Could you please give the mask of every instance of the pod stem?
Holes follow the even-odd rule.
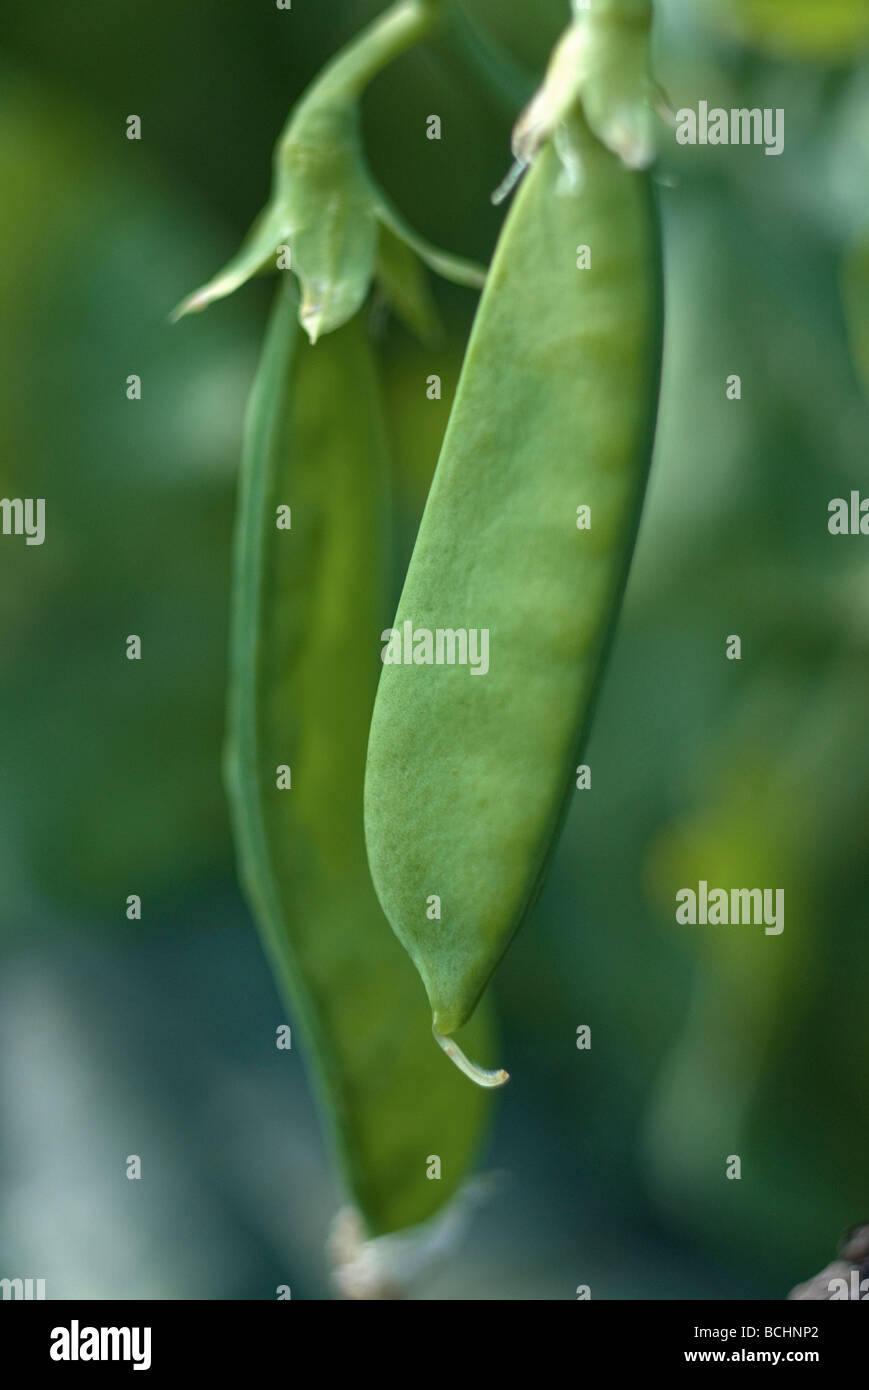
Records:
[[[336,97],[355,101],[375,76],[409,48],[428,37],[443,18],[444,0],[397,0],[344,48],[327,64],[299,104],[299,109],[308,102],[312,103]]]
[[[453,1039],[439,1034],[433,1025],[432,1030],[435,1040],[449,1058],[463,1073],[478,1085],[485,1088],[499,1087],[509,1081],[509,1073],[502,1069],[489,1070],[481,1068],[471,1061]]]

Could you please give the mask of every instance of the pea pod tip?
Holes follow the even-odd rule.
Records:
[[[452,1062],[468,1077],[478,1085],[485,1088],[493,1088],[503,1086],[509,1079],[509,1073],[503,1069],[488,1070],[480,1067],[468,1058],[456,1042],[451,1038],[440,1035],[433,1023],[432,1032],[435,1040]]]

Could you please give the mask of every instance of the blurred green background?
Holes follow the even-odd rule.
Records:
[[[679,147],[664,129],[659,194],[665,234],[667,313],[662,409],[652,482],[624,614],[588,755],[593,786],[577,798],[544,894],[497,976],[510,1072],[485,1165],[504,1179],[450,1263],[415,1291],[420,1298],[569,1299],[586,1283],[595,1298],[780,1297],[828,1260],[842,1228],[867,1216],[869,985],[869,749],[864,735],[869,649],[868,540],[827,533],[828,501],[866,487],[869,357],[869,11],[858,1],[820,6],[805,0],[672,0],[657,7],[657,70],[672,104],[784,108],[786,149]],[[382,4],[296,0],[288,13],[266,0],[99,0],[27,6],[0,6],[0,468],[3,496],[46,497],[47,543],[0,542],[0,868],[0,1276],[45,1277],[49,1297],[272,1298],[279,1283],[304,1299],[330,1297],[323,1237],[339,1203],[299,1052],[276,1052],[273,1031],[285,1018],[237,887],[221,779],[230,541],[242,417],[273,284],[261,279],[205,314],[170,328],[168,310],[227,259],[268,194],[271,147],[292,102],[325,60]],[[464,55],[445,41],[405,56],[371,86],[364,108],[371,166],[411,222],[450,251],[488,258],[502,214],[488,199],[507,168],[511,110],[478,82]],[[474,295],[436,286],[448,334],[441,348],[421,348],[381,311],[373,313],[390,413],[399,519],[395,585],[408,556],[458,373]],[[674,894],[698,882],[785,889],[785,931],[676,926]],[[566,0],[470,0],[465,7],[534,82],[567,15]],[[126,1181],[124,1158],[142,1155],[143,1181]],[[127,634],[142,635],[143,661],[125,660]],[[443,375],[443,401],[425,399],[429,373]],[[142,895],[142,922],[124,916],[129,893]],[[142,141],[124,138],[128,114],[142,116]],[[442,141],[424,138],[429,113],[442,116]],[[729,634],[742,636],[742,661],[724,659]],[[742,1180],[725,1180],[728,1154],[742,1156]],[[142,376],[142,401],[126,400],[128,374]],[[591,1052],[575,1048],[578,1025],[592,1026]],[[725,399],[729,374],[742,376],[742,400]]]

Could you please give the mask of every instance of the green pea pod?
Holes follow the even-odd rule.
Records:
[[[392,630],[384,632],[383,662],[369,742],[365,797],[366,837],[374,884],[393,929],[414,960],[428,992],[438,1042],[466,1024],[502,954],[533,901],[564,815],[626,579],[650,458],[659,379],[661,299],[657,224],[648,174],[631,169],[590,131],[577,103],[567,104],[559,73],[555,120],[535,98],[533,149],[522,121],[520,157],[534,161],[506,220],[477,314],[442,450]],[[627,162],[637,159],[637,122],[625,121],[614,132]],[[439,899],[441,919],[430,920],[427,903]]]
[[[287,285],[280,289],[248,410],[234,560],[227,781],[243,881],[277,978],[304,1032],[318,1092],[347,1182],[373,1236],[425,1221],[458,1188],[479,1141],[486,1102],[440,1065],[427,1040],[425,999],[416,974],[386,924],[369,880],[362,828],[362,790],[366,738],[377,678],[376,637],[383,623],[388,514],[378,384],[360,315],[311,348],[297,326],[298,296]],[[425,1170],[432,1154],[441,1159],[441,1181],[430,1181]],[[488,1050],[488,1023],[481,1019],[475,1044]]]

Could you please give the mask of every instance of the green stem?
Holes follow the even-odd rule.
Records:
[[[399,0],[366,28],[329,62],[301,100],[293,115],[297,115],[309,104],[318,104],[326,100],[357,100],[373,78],[406,50],[429,36],[440,21],[445,0]]]

